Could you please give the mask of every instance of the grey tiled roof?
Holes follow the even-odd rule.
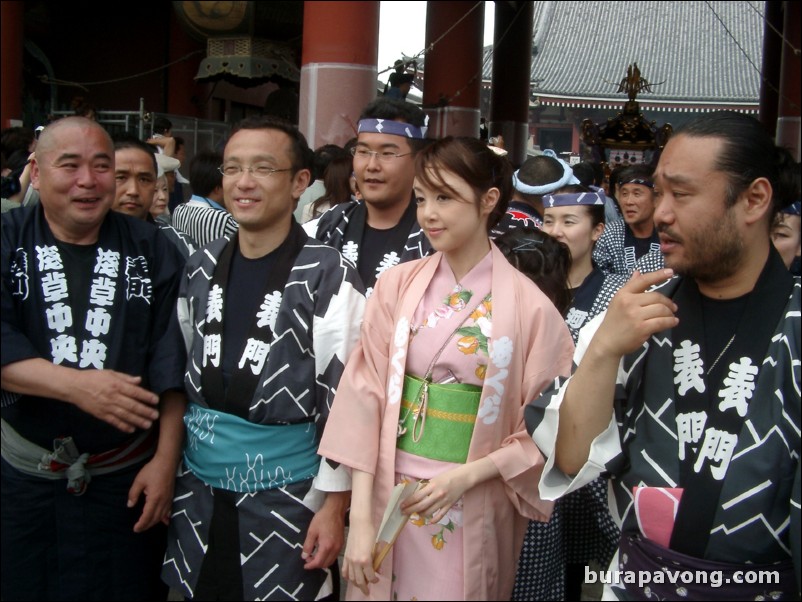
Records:
[[[556,2],[535,2],[534,37],[539,46],[532,62],[533,93],[584,98],[626,100],[626,94],[616,92],[629,64],[637,62],[643,77],[653,84],[652,93],[642,92],[637,99],[642,101],[678,100],[688,102],[758,102],[762,53],[764,3],[755,1],[611,1],[595,2],[560,1]],[[486,60],[482,79],[491,80],[492,60]],[[551,18],[541,19],[549,11]]]

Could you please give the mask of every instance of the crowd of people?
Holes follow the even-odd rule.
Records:
[[[235,126],[222,148],[197,151],[181,177],[180,145],[163,120],[149,140],[110,135],[95,121],[82,115],[59,119],[37,133],[9,129],[3,137],[2,302],[2,600],[165,600],[169,587],[188,600],[339,600],[344,578],[352,600],[578,600],[583,582],[602,581],[610,599],[800,599],[800,166],[749,116],[732,112],[711,113],[674,132],[655,165],[636,164],[616,171],[607,183],[599,165],[570,166],[550,150],[512,166],[506,155],[478,138],[427,139],[426,114],[404,100],[382,96],[363,109],[353,141],[312,151],[297,127],[274,117],[250,117]],[[747,571],[768,572],[771,581],[737,579]]]

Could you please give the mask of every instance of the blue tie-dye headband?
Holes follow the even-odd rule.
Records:
[[[390,134],[415,139],[424,139],[428,128],[428,116],[426,116],[425,126],[419,127],[403,122],[385,119],[372,118],[360,120],[358,124],[358,133],[371,133]]]

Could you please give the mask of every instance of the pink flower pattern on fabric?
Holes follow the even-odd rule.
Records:
[[[464,290],[461,284],[457,283],[452,291],[443,301],[441,306],[433,310],[420,326],[412,326],[411,331],[413,337],[422,328],[434,328],[441,318],[449,318],[457,312],[462,311],[473,296],[473,292],[469,290]]]

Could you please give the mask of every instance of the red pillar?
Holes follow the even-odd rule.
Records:
[[[577,123],[578,120],[573,116],[570,121],[572,125],[572,153],[580,156],[580,161],[581,159],[580,131],[581,123]]]
[[[0,104],[0,123],[4,129],[11,126],[11,120],[22,120],[22,79],[24,24],[24,1],[5,1],[0,3],[0,22],[2,41],[2,49],[0,73],[0,93],[2,100]]]
[[[509,159],[514,166],[518,166],[525,160],[529,129],[528,124],[531,74],[531,55],[533,39],[534,4],[531,0],[522,2],[495,2],[494,40],[496,47],[493,58],[491,108],[489,131],[490,136],[503,135],[505,148],[509,153]]]
[[[173,10],[170,9],[170,20],[169,61],[172,63],[168,69],[166,100],[166,112],[172,114],[193,117],[203,117],[201,104],[208,95],[208,84],[199,84],[194,78],[197,73],[199,65],[204,56],[205,48],[203,44],[192,39],[180,24]],[[174,62],[194,51],[201,51],[180,62]]]
[[[764,79],[760,87],[760,97],[759,118],[768,133],[776,132],[779,102],[780,72],[783,43],[781,33],[783,26],[783,2],[764,2],[765,20],[763,35],[763,56],[761,70]]]
[[[800,73],[800,56],[794,53],[792,47],[799,49],[800,43],[802,26],[800,6],[798,2],[783,2],[784,12],[785,10],[783,35],[787,43],[783,44],[780,85],[779,114],[777,125],[776,141],[779,146],[787,147],[795,157],[796,161],[800,161],[801,134],[800,119],[800,106],[802,99]]]
[[[435,46],[426,54],[423,93],[423,104],[430,117],[429,138],[441,138],[449,135],[479,137],[482,50],[484,19],[484,3],[476,4],[471,2],[451,1],[428,1],[427,5],[426,28],[426,48],[436,42]],[[443,39],[437,40],[448,32]]]
[[[299,128],[307,137],[310,147],[315,148],[330,143],[342,145],[356,135],[356,123],[363,107],[375,98],[377,85],[377,60],[379,25],[379,1],[360,2],[354,1],[337,2],[305,1],[304,14],[299,117]]]

